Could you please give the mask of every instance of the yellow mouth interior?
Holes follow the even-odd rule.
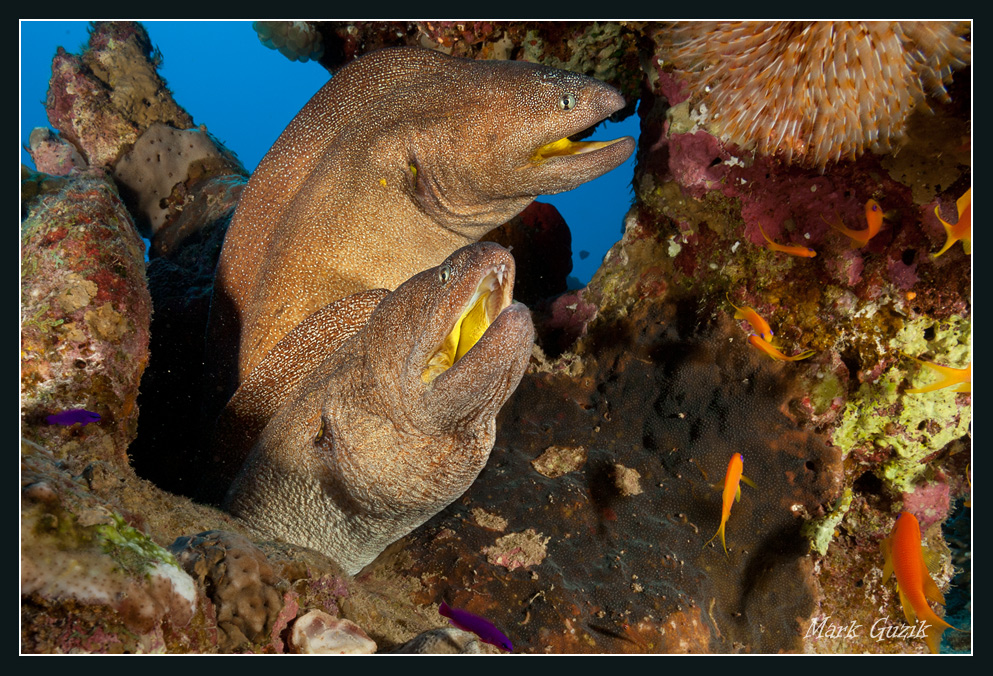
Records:
[[[452,330],[446,337],[441,346],[428,361],[428,366],[422,374],[423,383],[429,383],[460,359],[475,345],[485,332],[491,323],[486,307],[491,291],[479,289],[476,293],[476,298],[462,314],[456,322]]]
[[[535,163],[539,164],[552,157],[564,156],[580,154],[609,146],[618,141],[619,139],[609,141],[593,142],[573,142],[567,138],[563,138],[540,147],[535,152],[531,159]]]

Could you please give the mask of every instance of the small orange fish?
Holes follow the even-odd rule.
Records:
[[[945,229],[947,237],[944,247],[938,252],[932,255],[933,259],[947,251],[956,241],[962,241],[964,251],[967,255],[971,255],[971,187],[956,202],[959,220],[953,226],[942,219],[937,206],[935,208],[935,214]]]
[[[838,222],[832,223],[828,221],[822,215],[822,219],[829,225],[836,230],[849,237],[857,243],[858,249],[866,245],[880,230],[884,215],[879,204],[874,199],[870,199],[866,202],[865,209],[865,216],[867,223],[867,228],[864,230],[853,230],[846,227],[837,213],[835,215]]]
[[[788,361],[798,361],[809,357],[816,353],[814,350],[807,350],[793,357],[786,356],[770,343],[757,335],[753,334],[749,336],[749,342],[754,346],[775,360]]]
[[[735,319],[742,319],[749,323],[753,330],[757,332],[764,340],[771,341],[774,334],[769,324],[753,309],[747,306],[740,308],[731,301],[729,295],[726,294],[728,301],[736,310]]]
[[[734,453],[731,458],[727,468],[723,490],[722,513],[721,521],[718,531],[705,543],[704,548],[719,535],[726,555],[728,555],[725,539],[725,528],[733,502],[741,500],[740,481],[756,489],[754,482],[742,475],[743,463],[743,456],[739,453]]]
[[[790,255],[811,258],[817,255],[815,251],[809,248],[798,246],[790,246],[782,245],[772,241],[766,234],[759,222],[759,228],[761,233],[767,242],[770,250],[786,253]]]
[[[966,368],[956,368],[937,364],[911,357],[917,362],[943,376],[938,381],[922,387],[904,390],[908,393],[923,393],[935,391],[949,387],[956,386],[952,391],[957,392],[971,392],[971,362]]]
[[[911,513],[903,511],[898,518],[891,535],[882,541],[881,546],[884,557],[883,580],[884,585],[894,572],[896,576],[900,599],[907,623],[915,626],[918,620],[926,622],[925,634],[928,647],[933,654],[939,651],[941,637],[945,629],[954,627],[937,616],[928,604],[928,600],[944,605],[943,596],[927,570],[922,552],[920,528],[917,520]]]

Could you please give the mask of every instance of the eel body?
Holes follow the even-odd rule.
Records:
[[[302,377],[297,384],[283,384],[256,371],[231,402],[249,408],[248,401],[280,402],[278,409],[253,443],[244,464],[227,495],[224,507],[257,531],[323,552],[351,573],[357,572],[392,542],[405,535],[463,494],[484,466],[494,443],[496,413],[519,383],[531,355],[534,331],[528,308],[512,301],[514,262],[509,252],[495,243],[481,242],[459,249],[438,266],[419,273],[380,300],[364,323],[328,355],[312,348],[312,333],[336,318],[338,312],[316,312],[276,346],[289,362],[299,365]]]
[[[336,299],[371,288],[393,289],[417,272],[437,265],[447,256],[518,214],[538,195],[567,191],[618,166],[633,152],[635,142],[629,137],[603,142],[575,142],[568,140],[623,108],[626,101],[615,89],[590,77],[525,62],[465,60],[429,50],[405,47],[373,51],[343,68],[303,107],[264,157],[244,191],[226,237],[217,268],[208,337],[208,358],[213,399],[221,404],[255,368],[273,346],[307,316]]]

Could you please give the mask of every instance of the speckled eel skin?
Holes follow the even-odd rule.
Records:
[[[218,409],[278,341],[311,313],[345,295],[376,288],[393,289],[417,272],[439,264],[448,255],[519,213],[538,195],[567,191],[618,166],[633,152],[635,142],[629,137],[603,142],[572,142],[568,138],[607,118],[626,104],[619,92],[594,78],[525,62],[464,60],[429,50],[405,47],[373,51],[343,68],[304,106],[271,148],[250,179],[229,228],[217,268],[208,337],[208,367],[212,372],[210,388]]]
[[[242,386],[231,402],[278,401],[278,410],[263,429],[227,496],[225,507],[256,531],[323,552],[350,573],[356,573],[391,543],[414,529],[463,494],[484,466],[494,443],[496,414],[519,383],[531,355],[534,331],[528,308],[512,301],[515,262],[507,250],[495,243],[481,242],[459,249],[438,266],[418,273],[380,301],[365,323],[329,354],[318,330],[336,313],[315,312],[277,345],[285,360],[305,375],[292,387],[257,371]],[[360,293],[361,304],[376,299]]]

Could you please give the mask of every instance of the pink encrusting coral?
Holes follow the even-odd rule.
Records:
[[[927,94],[946,100],[953,69],[964,67],[971,61],[970,22],[681,22],[664,31],[661,44],[667,61],[689,79],[702,113],[723,139],[766,155],[779,154],[786,160],[823,168],[827,162],[855,158],[867,149],[888,151],[903,134],[908,116]]]

